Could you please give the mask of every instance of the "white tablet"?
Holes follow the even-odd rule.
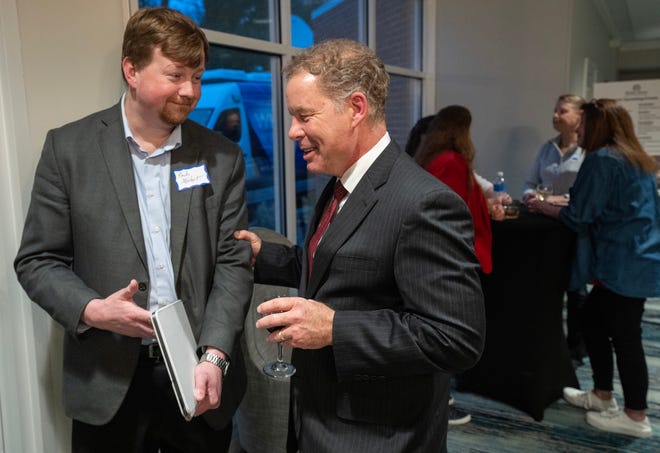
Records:
[[[194,394],[194,370],[199,361],[196,352],[196,344],[190,324],[182,301],[179,300],[160,308],[152,313],[151,317],[155,332],[172,384],[181,413],[186,421],[190,421],[196,410],[196,400]]]

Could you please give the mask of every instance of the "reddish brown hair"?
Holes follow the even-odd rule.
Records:
[[[160,7],[156,8],[142,8],[132,15],[125,28],[122,50],[122,60],[127,57],[139,71],[151,62],[154,49],[158,47],[165,56],[176,62],[192,68],[205,65],[208,60],[209,46],[206,36],[191,18],[175,10],[168,8]]]
[[[465,158],[471,175],[475,152],[473,143],[470,134],[470,130],[472,119],[470,111],[465,107],[458,105],[451,105],[440,110],[433,118],[415,156],[415,160],[420,166],[425,167],[438,153],[449,150],[456,152]]]

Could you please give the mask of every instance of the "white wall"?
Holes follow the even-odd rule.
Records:
[[[63,415],[60,399],[62,329],[57,326],[37,307],[31,304],[16,281],[12,264],[17,248],[28,202],[35,168],[47,130],[117,102],[123,90],[120,68],[121,44],[123,28],[128,12],[128,0],[115,1],[97,0],[0,0],[2,7],[0,35],[0,138],[0,160],[2,164],[0,187],[4,194],[2,198],[3,217],[0,231],[6,240],[0,250],[0,275],[4,276],[0,304],[2,308],[0,319],[2,372],[0,372],[1,444],[7,452],[69,452],[70,422]]]
[[[555,101],[558,96],[581,88],[583,60],[587,55],[598,60],[604,72],[614,61],[607,61],[603,51],[609,44],[596,25],[599,20],[590,1],[578,0],[439,0],[438,8],[437,73],[437,103],[438,109],[450,104],[462,104],[469,108],[473,115],[472,134],[476,149],[475,168],[482,176],[493,179],[497,170],[504,171],[510,193],[516,198],[520,198],[525,177],[542,142],[555,135],[551,121]],[[573,25],[574,20],[584,21],[588,25],[583,28]],[[573,43],[575,35],[581,41],[577,44]]]
[[[583,91],[584,60],[587,56],[597,70],[597,82],[610,81],[616,80],[618,63],[616,49],[609,45],[610,40],[606,28],[603,24],[593,2],[587,1],[574,0],[572,26],[570,82],[570,90],[576,94],[591,97],[591,93]]]
[[[46,130],[73,120],[116,102],[123,89],[120,68],[121,44],[127,0],[106,1],[100,0],[68,0],[64,1],[40,0],[17,0],[18,5],[20,33],[31,134],[34,142],[33,157],[37,159]]]

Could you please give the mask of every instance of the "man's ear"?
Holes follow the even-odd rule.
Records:
[[[366,96],[361,92],[356,92],[351,94],[348,101],[349,105],[353,112],[353,118],[352,125],[355,127],[367,118],[369,111],[369,105]]]
[[[135,88],[136,82],[137,69],[133,63],[128,57],[124,57],[122,61],[122,70],[125,80],[129,87]]]

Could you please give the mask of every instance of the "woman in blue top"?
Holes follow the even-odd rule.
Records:
[[[564,388],[564,398],[573,405],[594,410],[587,413],[586,422],[602,430],[647,438],[653,434],[646,413],[647,404],[648,374],[641,337],[641,321],[646,297],[660,296],[660,199],[654,174],[657,166],[655,160],[644,151],[635,135],[631,118],[627,111],[613,100],[599,99],[583,105],[582,121],[578,130],[579,142],[587,153],[570,193],[570,204],[563,208],[535,199],[528,204],[531,209],[559,219],[578,234],[576,258],[571,277],[571,287],[576,288],[589,282],[594,285],[583,307],[583,333],[593,372],[594,390],[587,392],[569,388]],[[624,410],[620,411],[612,394],[614,362],[612,351],[616,354],[616,361],[624,396]]]

